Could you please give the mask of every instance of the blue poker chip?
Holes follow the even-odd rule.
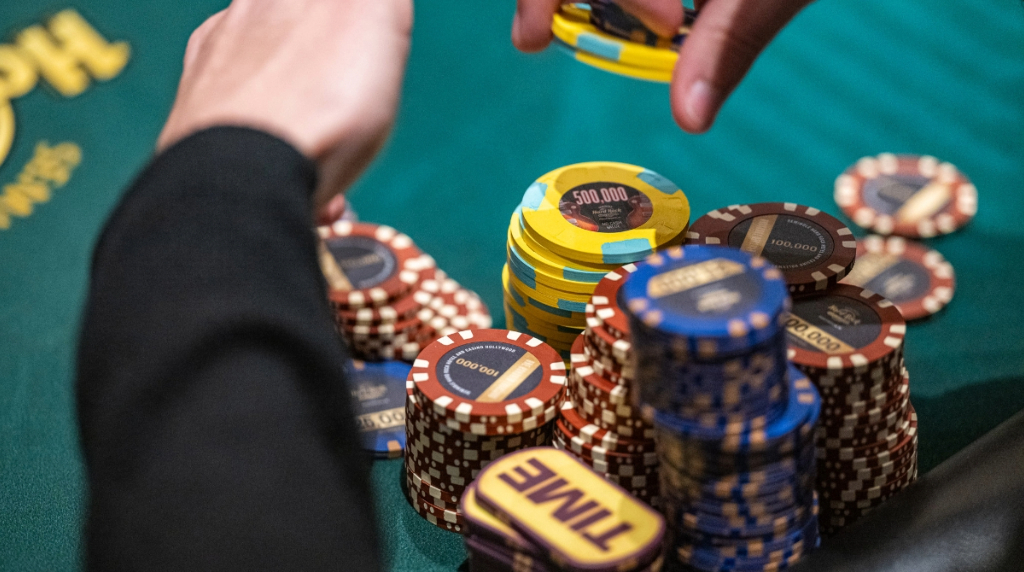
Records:
[[[784,327],[783,321],[789,306],[788,290],[782,273],[765,259],[734,248],[709,246],[686,246],[672,248],[648,257],[627,279],[620,292],[620,302],[629,317],[634,346],[641,350],[648,344],[672,348],[677,356],[683,349],[698,360],[745,352],[775,337]]]
[[[819,526],[817,516],[812,514],[801,528],[795,530],[783,538],[766,542],[759,539],[732,541],[728,541],[717,544],[692,544],[689,553],[704,560],[731,559],[744,559],[750,563],[756,562],[772,553],[784,552],[800,546],[805,552],[816,547],[819,539]]]
[[[354,360],[349,365],[349,384],[357,413],[357,421],[364,449],[372,453],[375,458],[398,458],[402,456],[406,443],[406,435],[405,402],[407,397],[406,382],[412,366],[401,361],[366,362]]]
[[[699,440],[711,447],[729,453],[744,451],[770,450],[780,444],[789,443],[802,438],[803,427],[810,433],[820,414],[821,402],[819,394],[809,379],[791,365],[788,370],[789,400],[784,413],[773,422],[763,427],[744,426],[738,431],[734,428],[702,426],[694,422],[661,412],[656,412],[654,418],[656,426],[667,431],[692,440]]]
[[[765,471],[732,473],[722,479],[694,477],[682,472],[666,463],[662,463],[659,468],[659,473],[663,494],[683,499],[690,497],[713,499],[723,502],[761,502],[778,498],[785,495],[798,496],[801,491],[815,484],[815,460],[812,454],[812,461],[801,465],[790,465],[790,470],[773,472]]]

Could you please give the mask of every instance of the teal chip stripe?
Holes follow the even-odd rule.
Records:
[[[576,46],[580,49],[601,57],[618,62],[620,59],[622,51],[622,44],[619,42],[613,42],[595,35],[586,32],[578,34],[577,38]]]
[[[655,172],[649,170],[645,170],[636,176],[641,180],[659,190],[665,194],[671,195],[681,191],[681,189],[670,180]]]
[[[639,260],[653,253],[654,249],[648,239],[640,238],[636,238],[604,243],[602,246],[602,255],[604,263],[611,264],[623,264]]]

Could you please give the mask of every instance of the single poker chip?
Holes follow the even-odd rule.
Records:
[[[321,239],[320,264],[329,288],[329,300],[339,309],[357,309],[367,307],[382,306],[407,294],[420,281],[420,273],[426,265],[433,265],[433,259],[424,256],[409,237],[388,226],[340,221],[331,225],[317,227]]]
[[[542,415],[550,408],[555,407],[562,396],[566,381],[565,364],[554,349],[537,339],[521,333],[505,330],[484,329],[464,331],[440,338],[422,351],[414,363],[410,378],[414,382],[415,394],[422,397],[433,413],[470,427],[472,433],[491,435],[507,432],[507,428]]]
[[[591,300],[594,316],[609,333],[618,338],[630,339],[628,318],[618,303],[618,294],[627,277],[636,270],[636,266],[632,264],[627,264],[622,267],[609,273],[594,289]]]
[[[375,363],[355,360],[348,367],[350,392],[356,404],[357,414],[356,418],[364,448],[378,458],[396,458],[402,456],[406,441],[405,424],[406,381],[411,367],[404,362],[394,361]]]
[[[859,286],[880,294],[895,304],[906,321],[926,318],[938,312],[950,302],[955,290],[955,275],[952,265],[938,252],[919,243],[896,236],[884,237],[872,235],[858,241],[857,266],[842,282]]]
[[[505,456],[487,467],[477,478],[475,491],[479,502],[544,552],[549,559],[561,568],[580,570],[619,570],[639,568],[656,559],[660,552],[665,532],[665,521],[660,514],[647,505],[631,496],[627,491],[596,474],[570,453],[549,447],[522,450]],[[583,491],[586,498],[595,500],[595,514],[601,514],[602,530],[618,530],[617,534],[606,534],[603,540],[604,550],[594,550],[593,544],[582,539],[578,532],[582,526],[579,520],[565,519],[547,509],[537,510],[535,501],[528,500],[528,495],[551,494],[563,489]],[[533,486],[527,486],[508,475],[535,475]]]
[[[799,367],[806,366],[820,370],[841,371],[866,368],[901,351],[906,331],[905,321],[896,307],[883,296],[857,286],[839,284],[824,295],[795,300],[786,322],[790,360]]]
[[[967,177],[953,165],[930,156],[883,154],[873,157],[864,157],[836,179],[834,199],[845,214],[859,226],[882,235],[894,234],[912,238],[925,238],[953,232],[966,225],[977,213],[977,190]]]
[[[788,292],[781,272],[763,258],[731,248],[708,246],[687,246],[667,250],[651,256],[632,273],[623,286],[620,294],[630,318],[630,330],[634,347],[656,349],[664,346],[670,338],[685,341],[693,355],[711,357],[741,352],[773,338],[782,327],[789,301]]]
[[[668,72],[672,71],[678,58],[678,52],[672,49],[672,44],[668,41],[659,42],[660,45],[651,46],[621,38],[596,27],[591,21],[591,12],[571,5],[565,5],[553,16],[552,31],[555,37],[568,46],[625,66]],[[608,10],[601,10],[601,14],[607,17],[598,19],[603,22],[607,22]]]
[[[756,203],[758,204],[735,205],[712,211],[695,221],[687,233],[687,243],[726,246],[741,249],[754,255],[764,257],[782,271],[791,294],[798,295],[825,291],[847,275],[854,266],[857,250],[857,244],[849,228],[836,218],[815,208],[789,203]]]
[[[690,207],[686,196],[675,184],[658,174],[638,166],[609,162],[588,162],[561,167],[538,178],[527,190],[521,202],[523,228],[545,248],[568,258],[594,264],[623,264],[637,261],[667,244],[685,231],[689,223]]]

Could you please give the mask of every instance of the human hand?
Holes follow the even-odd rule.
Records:
[[[412,0],[289,0],[234,0],[228,8],[211,17],[192,33],[185,53],[183,73],[173,108],[158,141],[158,151],[204,128],[223,125],[254,127],[280,137],[317,162],[320,168],[320,181],[314,201],[318,209],[351,184],[384,144],[394,120],[410,42],[412,22]]]
[[[700,14],[683,44],[673,75],[670,92],[671,108],[676,121],[684,130],[696,133],[703,132],[710,128],[722,104],[748,71],[759,54],[782,28],[812,0],[696,0],[695,6]],[[516,47],[526,52],[543,50],[552,39],[551,26],[552,18],[563,0],[517,0],[517,11],[513,21],[512,40]],[[671,37],[683,22],[683,8],[681,0],[616,0],[621,7],[636,16],[660,36]]]

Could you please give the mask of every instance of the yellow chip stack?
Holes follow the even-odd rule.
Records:
[[[568,361],[572,343],[586,326],[585,309],[598,282],[609,272],[624,264],[641,260],[656,250],[682,243],[689,223],[690,207],[685,194],[671,181],[643,167],[613,162],[587,162],[562,167],[542,176],[529,187],[510,221],[507,248],[507,262],[502,276],[507,327],[542,339],[555,348]]]

